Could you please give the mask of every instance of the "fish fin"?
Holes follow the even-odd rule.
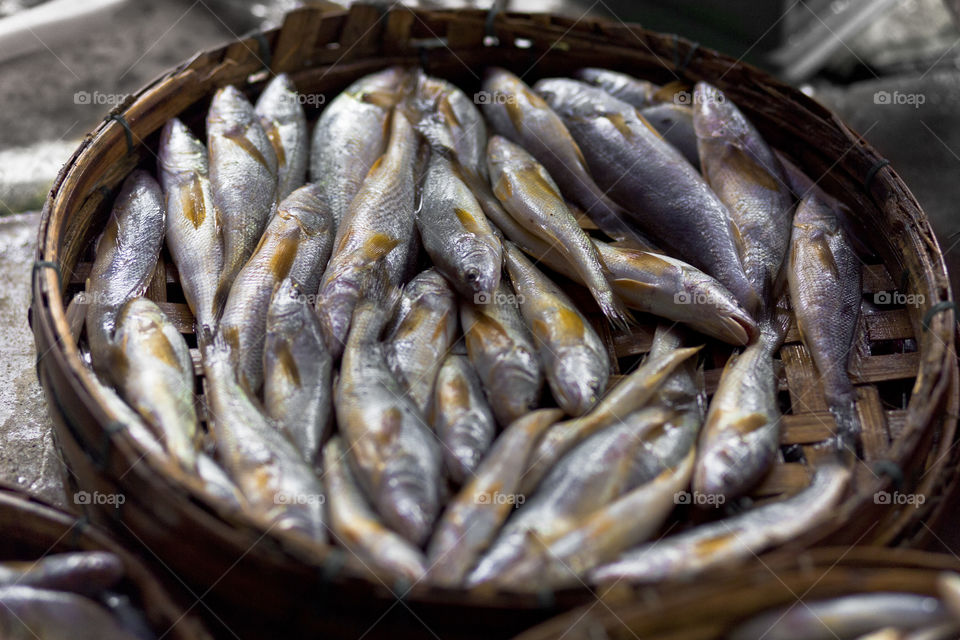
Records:
[[[830,272],[834,280],[840,280],[839,269],[832,251],[829,244],[829,240],[826,234],[822,233],[817,233],[811,238],[813,250],[815,251],[821,264],[825,265]]]
[[[382,259],[391,251],[398,246],[399,240],[391,237],[383,233],[373,233],[364,243],[362,249],[364,256],[367,260],[378,261]]]
[[[745,242],[739,227],[732,217],[727,219],[728,220],[732,237],[738,254],[742,258],[746,252]]]
[[[636,321],[619,296],[613,290],[608,290],[599,295],[594,296],[604,315],[611,324],[616,328],[624,332],[629,331],[631,327],[635,325]]]
[[[770,191],[778,191],[789,188],[772,174],[770,168],[764,166],[746,150],[738,146],[732,145],[727,145],[723,160],[735,173],[735,175],[740,176],[754,184]]]
[[[657,291],[658,287],[649,283],[627,278],[615,278],[610,280],[610,284],[615,288],[624,290],[638,296],[643,297],[651,295]]]
[[[755,412],[740,416],[728,423],[732,428],[742,435],[746,435],[766,426],[769,424],[769,417],[761,413]]]

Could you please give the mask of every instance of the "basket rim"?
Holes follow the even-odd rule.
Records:
[[[123,125],[109,117],[90,132],[59,173],[45,202],[38,231],[37,265],[33,274],[32,325],[39,349],[43,343],[52,347],[38,358],[38,369],[52,366],[67,374],[66,381],[77,396],[92,401],[90,411],[102,426],[115,418],[99,398],[90,376],[94,375],[80,361],[78,346],[69,331],[59,272],[42,265],[60,264],[59,237],[54,233],[69,215],[73,215],[85,199],[77,183],[82,161],[125,143]],[[953,312],[932,317],[920,347],[921,363],[917,381],[933,378],[922,404],[919,397],[911,397],[907,420],[917,427],[908,438],[895,441],[891,450],[901,460],[915,449],[939,407],[956,414],[960,399],[957,394]],[[922,275],[928,295],[952,305],[949,288],[943,289],[948,276],[940,247],[918,202],[892,167],[874,179],[868,197],[872,200],[881,182],[903,194],[913,218],[909,247],[924,259],[928,268]],[[197,53],[143,87],[111,112],[111,116],[128,114],[164,93],[167,81],[183,74],[194,74],[200,62],[215,59],[229,63],[229,51],[239,43],[252,51],[264,40],[275,44],[284,26]],[[698,50],[769,79],[769,84],[814,115],[822,114],[836,130],[850,142],[853,152],[868,158],[881,159],[875,150],[836,116],[805,95],[745,63],[719,53],[702,48]],[[397,6],[387,13],[403,12],[485,22],[490,14],[484,10],[426,10]],[[553,14],[511,12],[494,15],[495,30],[514,20],[541,24],[557,18]],[[846,499],[838,510],[849,518],[866,495],[883,487],[889,479],[880,478],[865,490]],[[567,37],[572,42],[602,39],[591,32],[592,25],[608,20],[586,19],[583,28],[570,27]],[[126,435],[110,434],[111,443],[129,460],[141,454]],[[265,530],[244,514],[241,521],[220,519],[225,528],[235,530],[245,525],[255,531]],[[623,25],[632,36],[665,37],[636,25]],[[335,18],[348,18],[363,4],[323,14]],[[928,471],[931,483],[951,481],[933,468]],[[673,37],[678,48],[696,49],[687,39]],[[954,436],[948,424],[942,449],[953,444]],[[165,480],[190,494],[191,488],[166,476]],[[163,472],[163,466],[148,456],[147,465]],[[298,15],[316,9],[304,8],[294,11]],[[221,82],[208,83],[208,93]],[[440,590],[462,595],[462,590]],[[625,39],[610,46],[625,46]],[[934,466],[947,464],[942,458]],[[301,553],[289,549],[301,560]],[[149,132],[141,135],[139,145]],[[900,530],[890,533],[893,539]]]

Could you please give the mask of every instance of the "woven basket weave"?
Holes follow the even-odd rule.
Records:
[[[874,352],[854,363],[865,454],[850,495],[824,526],[787,546],[797,549],[827,543],[917,544],[927,530],[918,523],[935,517],[956,474],[957,367],[954,356],[954,314],[941,252],[923,213],[904,183],[867,143],[818,103],[754,68],[676,37],[608,21],[473,10],[442,11],[355,5],[345,12],[305,8],[290,13],[280,28],[196,55],[127,99],[85,140],[58,177],[44,209],[33,286],[32,323],[40,356],[38,369],[67,459],[87,490],[121,491],[129,498],[121,510],[102,514],[101,520],[198,588],[213,587],[206,600],[217,614],[244,621],[253,635],[274,633],[277,624],[314,631],[364,631],[389,608],[372,633],[390,634],[395,619],[418,617],[439,633],[453,629],[477,638],[506,635],[591,596],[584,590],[532,595],[466,593],[388,584],[340,550],[263,534],[263,523],[233,514],[199,496],[191,480],[139,450],[97,396],[79,356],[84,311],[77,298],[89,273],[93,241],[103,228],[118,184],[137,166],[154,171],[159,128],[174,115],[200,133],[211,96],[217,88],[232,83],[254,97],[271,73],[288,72],[302,93],[323,95],[328,101],[358,76],[395,64],[422,65],[430,73],[450,79],[470,93],[478,89],[480,70],[491,63],[506,67],[532,81],[585,66],[606,66],[659,82],[708,80],[734,100],[769,140],[850,207],[876,260],[864,268],[864,294],[895,289],[923,297],[923,304],[864,317],[860,337]],[[783,446],[796,445],[789,462],[780,462],[755,492],[760,499],[794,493],[808,483],[817,443],[829,438],[832,426],[812,362],[793,327],[780,353],[785,368],[781,388],[790,409],[784,419]],[[165,252],[148,293],[187,334],[193,321],[182,299],[176,271]],[[613,334],[603,321],[596,325],[618,359],[634,359],[649,349],[655,320],[650,319],[628,334]],[[901,491],[925,495],[921,509],[876,504],[872,495],[895,482]],[[714,391],[729,348],[710,343],[707,349],[707,390]],[[463,615],[480,607],[483,612],[464,630]]]

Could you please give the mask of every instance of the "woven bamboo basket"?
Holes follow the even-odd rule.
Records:
[[[211,637],[194,614],[175,602],[146,566],[105,534],[90,524],[88,520],[59,510],[37,499],[10,488],[0,486],[0,561],[32,561],[51,554],[75,551],[108,551],[121,557],[127,574],[119,588],[144,612],[153,630],[164,637],[174,640],[207,640]]]
[[[955,556],[903,549],[827,547],[798,554],[775,554],[761,562],[753,561],[736,573],[716,574],[667,593],[653,589],[639,594],[613,591],[601,596],[604,606],[593,603],[573,610],[521,634],[514,640],[582,640],[600,638],[607,640],[713,640],[724,637],[738,625],[761,613],[792,606],[801,607],[814,601],[874,592],[896,592],[938,596],[937,580],[943,573],[960,571],[960,561]]]
[[[363,633],[383,615],[371,633],[389,635],[419,619],[440,634],[454,630],[466,637],[504,636],[590,597],[586,589],[534,595],[466,593],[387,583],[336,548],[315,548],[301,541],[264,534],[262,524],[234,514],[200,496],[188,478],[140,451],[98,397],[78,349],[83,339],[83,310],[75,294],[82,291],[92,258],[92,243],[103,227],[117,186],[136,166],[155,170],[159,129],[174,115],[201,133],[209,100],[216,88],[233,83],[254,97],[271,73],[288,72],[302,93],[323,94],[328,100],[358,76],[395,64],[422,65],[430,73],[451,79],[470,94],[478,88],[480,70],[491,63],[507,67],[531,81],[589,65],[619,69],[657,82],[709,80],[736,102],[773,145],[782,150],[851,208],[875,257],[864,269],[864,295],[894,289],[922,296],[923,304],[866,316],[859,333],[866,354],[854,364],[863,432],[863,460],[850,495],[824,526],[792,544],[797,548],[823,543],[914,544],[926,530],[917,523],[934,518],[953,479],[960,449],[955,449],[958,396],[954,341],[955,318],[942,256],[924,214],[900,178],[867,143],[818,103],[750,66],[677,37],[609,21],[474,10],[440,11],[356,4],[348,10],[299,9],[289,14],[281,27],[195,56],[128,98],[86,139],[57,178],[44,210],[33,283],[32,323],[40,356],[38,367],[67,459],[87,490],[122,491],[128,498],[122,509],[102,513],[102,520],[190,583],[210,590],[205,599],[213,611],[269,635],[278,623],[301,629]],[[793,328],[783,348],[784,449],[788,454],[756,490],[756,498],[771,498],[797,492],[809,481],[816,444],[829,438],[832,426],[813,365]],[[163,257],[148,293],[188,334],[193,326],[168,255]],[[597,323],[612,352],[625,364],[648,351],[655,320],[650,318],[629,334],[612,334],[603,322]],[[921,509],[876,505],[872,494],[893,483],[903,491],[927,496]],[[728,347],[709,345],[705,374],[710,392],[715,388]],[[482,610],[466,629],[463,615]]]

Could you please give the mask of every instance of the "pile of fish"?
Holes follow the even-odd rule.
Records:
[[[126,574],[121,559],[112,553],[99,551],[84,551],[48,555],[35,561],[0,562],[0,637],[12,640],[46,638],[69,638],[77,640],[152,640],[158,636],[151,631],[143,615],[128,597],[117,589]]]
[[[769,146],[732,101],[706,82],[695,85],[689,105],[674,102],[674,90],[610,71],[585,68],[573,79],[543,79],[531,87],[505,69],[489,68],[474,100],[454,85],[418,70],[394,67],[360,78],[327,104],[310,132],[298,92],[285,75],[271,80],[254,105],[232,85],[215,93],[206,118],[205,145],[181,120],[171,119],[162,130],[157,179],[141,169],[127,177],[99,243],[87,288],[86,334],[91,362],[103,385],[97,392],[145,448],[172,461],[218,499],[278,530],[342,546],[379,572],[449,587],[530,589],[611,580],[653,581],[694,572],[788,540],[822,522],[844,495],[850,472],[840,455],[823,457],[808,488],[793,496],[678,532],[651,544],[688,490],[731,501],[747,494],[777,461],[780,417],[776,360],[792,312],[821,376],[837,426],[836,450],[856,447],[858,427],[847,363],[859,315],[860,265],[843,228],[841,206]],[[197,359],[174,321],[145,294],[165,245],[194,318]],[[611,353],[600,335],[623,334],[639,321],[635,311],[660,317],[647,359],[610,389]],[[697,354],[706,340],[736,348],[708,405]],[[203,373],[202,390],[194,385],[195,364]]]

